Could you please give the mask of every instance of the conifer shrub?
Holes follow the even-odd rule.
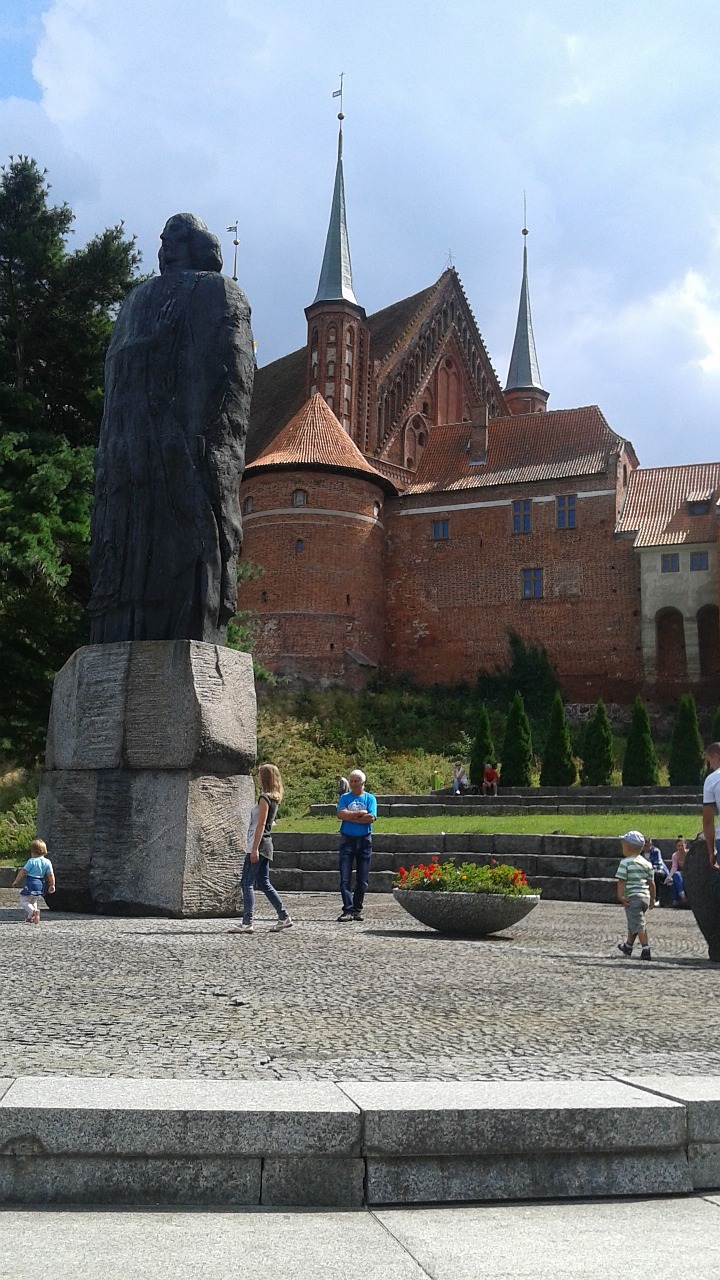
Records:
[[[692,694],[688,693],[680,698],[672,733],[668,763],[669,780],[671,786],[699,785],[704,775],[704,748],[699,732],[695,703]]]
[[[559,687],[557,675],[543,646],[526,641],[512,629],[508,630],[509,664],[505,669],[497,668],[492,672],[482,669],[478,671],[475,690],[477,699],[492,708],[507,704],[517,690],[521,693],[527,714],[535,718],[539,726],[548,721],[554,696]]]
[[[516,786],[526,787],[531,785],[531,774],[533,762],[533,751],[530,727],[521,693],[516,692],[511,703],[507,719],[502,752],[502,761],[500,775],[501,786]]]
[[[577,780],[577,768],[573,757],[569,730],[563,702],[562,696],[558,690],[554,696],[540,775],[540,786],[572,786]]]
[[[495,763],[496,756],[489,716],[484,702],[480,707],[477,716],[476,731],[472,741],[469,765],[469,780],[471,785],[478,786],[482,783],[485,762]]]
[[[614,761],[614,741],[604,702],[599,699],[593,716],[586,725],[582,754],[581,782],[585,785],[598,786],[609,786],[612,780]]]
[[[652,738],[647,710],[643,701],[638,694],[633,704],[630,729],[628,734],[622,772],[622,785],[627,786],[648,786],[657,785],[659,781],[659,771],[658,762]]]

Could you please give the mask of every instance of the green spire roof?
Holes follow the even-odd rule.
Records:
[[[518,317],[507,382],[505,390],[526,389],[532,388],[543,392],[539,370],[532,324],[528,280],[527,257],[527,242],[525,241],[523,252],[523,272]],[[523,236],[527,237],[528,231],[523,228]]]
[[[342,124],[339,130],[337,163],[330,219],[318,289],[312,305],[322,302],[333,301],[345,301],[359,307],[353,288],[352,274],[346,216],[342,156]]]

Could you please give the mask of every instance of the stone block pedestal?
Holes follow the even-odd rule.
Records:
[[[44,773],[40,786],[37,833],[46,842],[56,871],[57,891],[47,899],[57,909],[145,915],[193,916],[235,914],[247,823],[255,795],[251,774],[256,752],[256,702],[250,655],[194,641],[123,643],[85,647],[74,654],[55,679]]]

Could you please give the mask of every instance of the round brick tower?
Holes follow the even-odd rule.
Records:
[[[262,569],[261,575],[241,584],[237,607],[253,612],[260,621],[255,649],[258,659],[273,672],[321,686],[337,682],[360,688],[383,659],[384,530],[383,509],[387,497],[396,493],[394,486],[363,457],[321,395],[315,394],[245,471],[241,489],[243,520],[243,560]]]

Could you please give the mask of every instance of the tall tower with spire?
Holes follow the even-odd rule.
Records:
[[[319,392],[360,450],[366,450],[368,338],[365,310],[358,302],[354,292],[346,217],[343,165],[343,110],[338,113],[339,126],[337,163],[330,218],[318,287],[314,300],[305,310],[308,326],[306,392],[308,397]]]
[[[504,394],[507,406],[512,414],[520,414],[541,412],[546,409],[549,393],[542,388],[532,325],[528,278],[527,237],[528,229],[524,226],[522,232],[524,238],[523,253],[523,273],[517,323],[507,382]]]

